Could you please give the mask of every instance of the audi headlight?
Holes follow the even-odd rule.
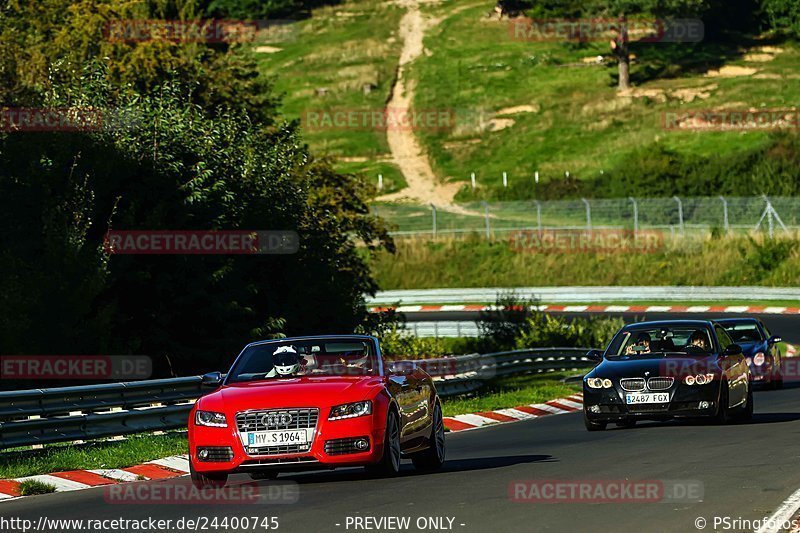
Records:
[[[227,427],[226,416],[222,413],[197,410],[195,417],[195,421],[197,425],[213,427]]]
[[[753,358],[753,363],[757,366],[762,366],[765,362],[765,354],[762,352],[757,352]]]
[[[331,410],[328,420],[336,420],[352,418],[369,415],[372,413],[372,401],[362,401],[360,402],[356,402],[334,406]]]

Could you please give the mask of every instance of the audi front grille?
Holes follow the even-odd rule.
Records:
[[[281,409],[259,410],[237,413],[236,418],[237,429],[240,433],[262,431],[301,430],[309,429],[315,432],[319,416],[319,409],[315,408],[307,409]],[[305,444],[283,444],[272,446],[250,446],[244,445],[245,451],[250,455],[274,455],[300,453],[307,453],[311,448],[312,440]],[[287,423],[282,423],[288,413],[292,419]]]

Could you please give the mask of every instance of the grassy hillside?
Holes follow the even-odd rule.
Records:
[[[524,179],[533,189],[533,171],[539,170],[543,180],[563,177],[566,171],[580,178],[595,177],[618,167],[623,158],[637,148],[654,142],[683,153],[704,156],[733,154],[745,148],[765,145],[768,133],[664,131],[663,113],[691,109],[795,108],[800,102],[799,46],[788,43],[778,45],[741,39],[739,46],[702,43],[697,45],[651,44],[634,47],[637,58],[631,76],[638,86],[630,94],[618,96],[611,75],[615,69],[607,42],[580,44],[514,41],[507,21],[486,18],[486,3],[450,15],[428,33],[425,43],[430,52],[414,65],[414,72],[419,81],[416,105],[421,108],[452,107],[479,120],[450,132],[422,132],[422,137],[439,174],[466,181],[471,171],[477,172],[479,182],[499,187],[503,170],[512,182]],[[502,120],[511,125],[492,133],[490,120]],[[434,8],[435,16],[446,16],[450,6]],[[527,106],[523,112],[512,112],[522,106]],[[604,55],[602,64],[593,60]]]
[[[439,21],[425,32],[425,53],[411,65],[409,75],[415,82],[415,109],[452,110],[458,115],[456,127],[445,130],[435,128],[417,131],[439,178],[468,182],[470,173],[475,171],[482,190],[473,195],[467,186],[459,197],[519,198],[537,196],[532,174],[538,170],[543,182],[564,177],[566,171],[579,179],[617,179],[624,174],[627,157],[637,149],[657,145],[687,156],[723,157],[771,145],[768,131],[737,132],[664,131],[663,113],[683,110],[792,108],[800,104],[800,47],[796,43],[736,38],[733,44],[710,43],[632,45],[635,58],[631,76],[636,87],[628,95],[617,95],[614,84],[615,68],[607,42],[572,43],[528,42],[513,39],[508,21],[486,18],[493,1],[455,0],[449,2],[420,4],[426,16]],[[314,11],[310,19],[297,23],[293,39],[275,44],[279,51],[257,54],[263,71],[278,76],[277,86],[284,94],[283,111],[288,118],[301,118],[306,112],[324,109],[382,109],[391,89],[401,44],[398,25],[405,10],[394,3],[371,0],[354,0]],[[340,170],[365,173],[372,181],[382,172],[388,190],[397,190],[404,182],[394,166],[382,131],[347,128],[306,129],[305,137],[316,151],[338,157]],[[502,189],[501,173],[508,172],[510,188]],[[642,196],[659,196],[659,190],[642,190]],[[372,84],[372,93],[363,94],[363,84]]]
[[[284,33],[275,32],[276,39],[272,42],[259,40],[253,47],[260,69],[274,78],[275,87],[282,96],[281,112],[287,119],[300,121],[303,126],[304,137],[316,154],[337,158],[337,169],[346,172],[362,172],[376,182],[378,173],[383,174],[385,191],[397,190],[405,183],[396,166],[389,161],[385,134],[380,130],[368,128],[332,128],[305,124],[309,114],[340,110],[382,110],[393,84],[401,44],[396,34],[403,9],[391,3],[378,0],[358,0],[316,9],[311,18],[295,23]],[[370,85],[370,92],[365,94],[364,85]]]

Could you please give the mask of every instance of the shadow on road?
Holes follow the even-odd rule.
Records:
[[[487,457],[447,460],[440,470],[429,472],[415,470],[411,464],[403,464],[399,477],[426,476],[457,472],[485,470],[539,462],[554,462],[558,460],[549,455],[517,455],[513,456]],[[349,468],[335,471],[327,471],[287,474],[281,475],[280,480],[290,479],[300,484],[339,482],[349,482],[361,480],[369,480],[380,479],[359,468]]]

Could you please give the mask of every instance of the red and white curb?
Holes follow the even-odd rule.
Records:
[[[139,465],[118,469],[106,469],[76,470],[39,475],[7,480],[0,480],[0,501],[6,501],[20,497],[20,486],[24,481],[35,480],[54,486],[57,492],[63,492],[86,489],[94,487],[141,480],[153,480],[168,479],[183,476],[189,473],[189,463],[187,455],[169,457],[152,461]]]
[[[800,315],[800,308],[788,307],[720,306],[677,306],[595,305],[542,305],[531,307],[542,312],[591,313],[706,313],[731,314],[767,314]],[[500,310],[504,308],[494,305],[412,305],[393,307],[371,307],[370,312],[382,312],[392,310],[402,313],[433,312],[484,311],[495,311]]]
[[[454,417],[444,417],[444,426],[452,432],[470,430],[488,426],[525,420],[552,415],[564,414],[581,410],[583,405],[582,394],[575,394],[562,399],[552,400],[542,404],[534,404],[505,409],[453,416]]]

